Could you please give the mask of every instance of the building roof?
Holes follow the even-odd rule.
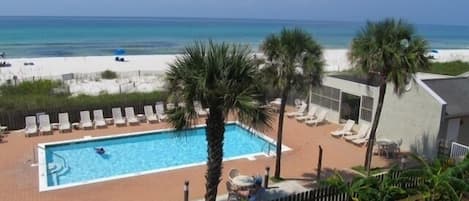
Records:
[[[452,78],[421,80],[429,87],[444,100],[447,102],[446,111],[446,115],[451,116],[465,116],[469,115],[469,103],[468,105],[469,97],[469,78],[465,77],[456,77]]]
[[[346,74],[333,74],[328,76],[332,77],[345,80],[363,84],[371,86],[375,86],[375,87],[379,86],[379,80],[375,77],[369,77],[365,75]]]

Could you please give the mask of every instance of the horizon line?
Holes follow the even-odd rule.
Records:
[[[149,19],[151,18],[158,19],[156,18],[163,19],[198,19],[221,20],[253,20],[266,21],[270,21],[275,22],[273,21],[307,22],[313,23],[316,22],[325,22],[346,23],[352,23],[363,24],[369,21],[374,22],[376,20],[366,20],[362,21],[350,20],[336,20],[314,19],[302,19],[268,18],[261,18],[229,17],[192,17],[170,16],[125,16],[103,15],[102,16],[96,15],[83,16],[77,15],[1,15],[0,13],[0,17],[41,17],[48,18],[46,17],[55,18],[130,18],[141,19],[145,18]],[[469,25],[463,24],[443,24],[421,23],[415,23],[410,21],[405,18],[395,18],[398,19],[402,19],[413,25],[425,25],[448,26],[456,26],[469,27]],[[381,19],[385,19],[389,17],[385,17]]]

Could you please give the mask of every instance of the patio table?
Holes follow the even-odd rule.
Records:
[[[378,151],[379,155],[386,155],[387,159],[388,158],[394,153],[394,148],[396,148],[397,144],[395,141],[388,139],[382,138],[384,139],[378,139],[376,140],[376,144],[378,147]]]

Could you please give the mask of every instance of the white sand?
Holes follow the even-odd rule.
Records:
[[[139,71],[152,71],[156,73],[162,74],[168,69],[168,64],[173,62],[176,55],[140,55],[136,56],[125,56],[127,62],[118,62],[114,61],[114,56],[99,56],[77,57],[61,57],[9,59],[5,60],[13,65],[10,67],[0,69],[0,81],[12,78],[15,74],[18,78],[45,77],[56,77],[68,73],[92,73],[101,72],[107,69],[118,72]],[[350,63],[348,62],[346,49],[326,49],[324,55],[326,62],[325,71],[341,71],[351,68]],[[445,61],[458,60],[469,61],[469,50],[441,50],[435,56],[437,61]],[[24,65],[25,62],[33,62],[35,65]]]

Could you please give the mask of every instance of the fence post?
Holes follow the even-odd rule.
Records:
[[[322,162],[323,150],[320,144],[319,146],[319,156],[318,160],[317,173],[317,177],[316,179],[319,183],[320,179],[321,172],[322,166]]]
[[[267,165],[265,169],[264,184],[264,188],[266,189],[268,188],[269,178],[270,167],[268,166]]]
[[[189,199],[189,182],[187,179],[184,183],[184,201],[188,201]]]

